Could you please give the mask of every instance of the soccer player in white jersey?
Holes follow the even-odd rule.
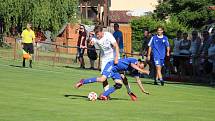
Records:
[[[95,35],[96,36],[92,38],[91,43],[92,44],[96,45],[100,48],[101,54],[101,73],[103,72],[104,68],[109,61],[113,61],[114,59],[114,64],[118,64],[118,59],[120,58],[119,49],[118,45],[114,37],[111,33],[107,32],[103,32],[103,27],[101,26],[96,26],[94,29]],[[136,98],[136,96],[131,92],[130,87],[127,81],[127,78],[126,78],[124,79],[123,80],[125,85],[128,93],[131,98]],[[105,91],[109,89],[109,85],[107,81],[107,80],[103,82],[103,86]]]

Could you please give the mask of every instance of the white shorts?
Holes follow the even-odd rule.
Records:
[[[102,58],[101,61],[101,73],[102,73],[106,65],[109,61],[113,61],[115,59],[113,58]]]

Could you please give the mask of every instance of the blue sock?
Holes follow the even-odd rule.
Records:
[[[83,84],[85,84],[97,82],[97,77],[95,77],[93,78],[84,79],[83,81]]]
[[[103,96],[108,96],[112,93],[115,92],[116,88],[115,90],[115,87],[112,87],[110,88],[103,93]]]

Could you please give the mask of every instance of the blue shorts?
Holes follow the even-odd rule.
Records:
[[[154,62],[155,66],[164,66],[164,59],[154,58]]]
[[[113,71],[114,64],[113,61],[111,61],[107,63],[104,68],[102,72],[102,75],[106,76],[108,78],[112,78],[114,80],[122,80],[121,77],[120,73],[115,71]]]

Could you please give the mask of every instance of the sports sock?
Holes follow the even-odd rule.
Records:
[[[84,79],[83,81],[83,84],[85,84],[97,82],[97,77],[95,77],[93,78]]]
[[[23,62],[22,66],[25,67],[25,58],[23,58]]]
[[[29,60],[30,63],[29,66],[30,67],[32,68],[32,60]]]
[[[130,85],[125,85],[126,88],[128,93],[131,93]]]
[[[164,81],[163,78],[158,79],[161,81],[159,82],[163,82]]]
[[[104,87],[104,91],[107,91],[109,89],[109,85],[107,85]]]
[[[105,93],[101,94],[104,96],[108,96],[112,93],[115,92],[116,88],[115,90],[115,87],[112,87],[107,90],[103,92]]]

